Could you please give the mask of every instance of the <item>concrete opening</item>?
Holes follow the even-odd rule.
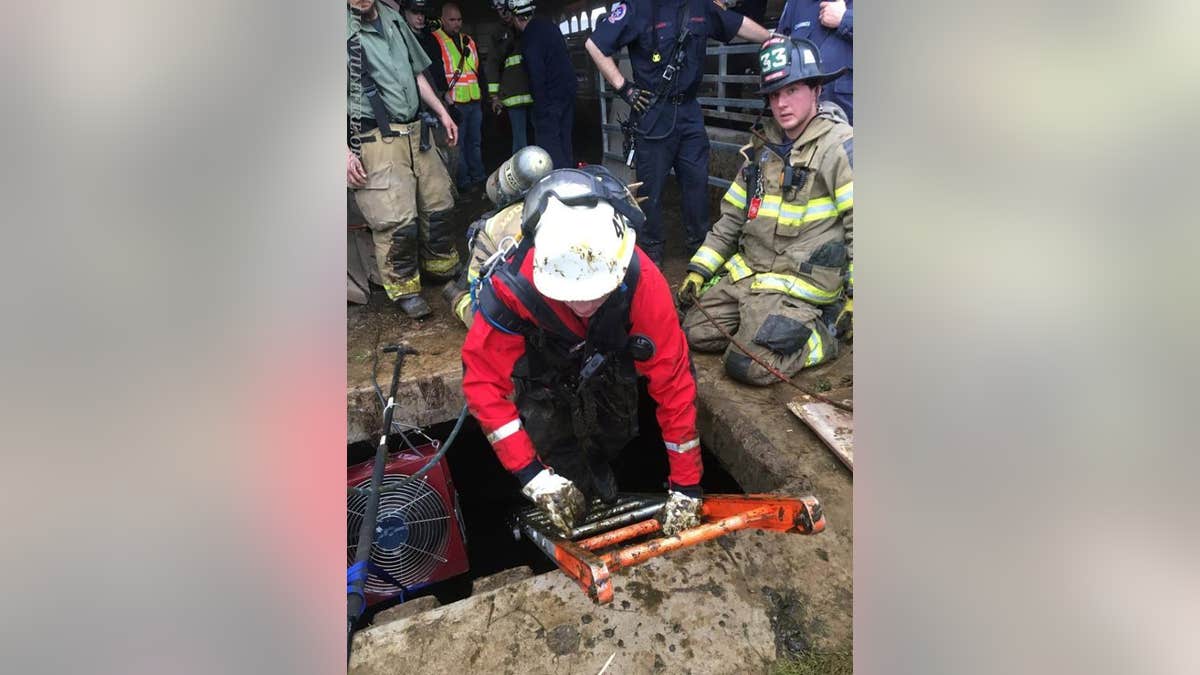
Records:
[[[457,493],[464,525],[470,569],[467,573],[420,588],[407,596],[406,601],[425,596],[434,596],[443,605],[470,597],[474,580],[526,565],[535,575],[555,571],[557,566],[525,538],[514,540],[508,514],[528,503],[520,493],[516,481],[500,464],[485,436],[473,418],[468,417],[458,437],[446,456]],[[648,394],[644,382],[639,385],[639,417],[640,435],[627,445],[613,465],[619,488],[623,492],[665,492],[668,466],[660,428],[655,417],[656,404]],[[703,450],[704,473],[701,485],[707,493],[741,493],[743,489],[712,452]],[[347,454],[348,466],[368,461],[374,457],[375,447],[366,441],[349,444]],[[434,439],[445,439],[452,430],[454,420],[426,427],[425,432]],[[373,621],[376,614],[401,603],[397,599],[369,607],[364,617],[364,625]],[[399,436],[394,436],[389,444],[390,450],[399,450],[402,444]]]

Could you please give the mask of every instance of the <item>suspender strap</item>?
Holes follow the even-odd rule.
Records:
[[[362,66],[359,77],[363,92],[371,107],[373,117],[382,137],[389,137],[400,135],[390,128],[387,111],[374,79],[370,74],[370,65],[367,59],[366,53],[357,34],[349,39],[348,46],[351,62],[357,57]]]

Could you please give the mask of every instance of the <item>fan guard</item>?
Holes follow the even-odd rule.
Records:
[[[400,490],[381,493],[375,537],[370,557],[373,562],[406,587],[420,584],[428,580],[438,566],[447,562],[446,550],[450,532],[450,516],[447,512],[441,494],[423,478],[418,481],[413,481]],[[352,563],[367,500],[365,495],[355,493],[348,496],[348,564]],[[371,575],[365,585],[365,592],[379,595],[394,593],[397,589],[388,582]],[[406,475],[389,473],[384,476],[383,487],[405,480]],[[370,488],[370,477],[354,486],[361,488]]]

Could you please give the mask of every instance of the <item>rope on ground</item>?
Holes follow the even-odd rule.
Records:
[[[756,363],[782,382],[791,386],[806,395],[845,411],[854,412],[851,407],[810,390],[796,383],[778,370],[765,362],[749,350],[718,322],[701,304],[694,294],[692,300],[694,305],[714,327],[738,349]]]

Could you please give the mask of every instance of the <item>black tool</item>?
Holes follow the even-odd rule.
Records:
[[[428,111],[420,110],[419,117],[421,123],[419,149],[422,152],[428,151],[431,146],[431,130],[438,128],[440,123],[437,117]]]

